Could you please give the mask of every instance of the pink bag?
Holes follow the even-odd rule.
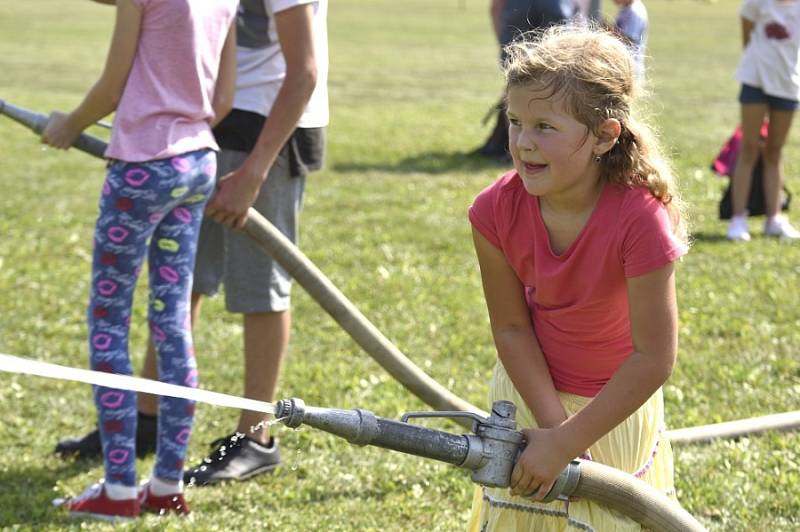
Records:
[[[726,176],[731,177],[734,170],[741,143],[742,135],[742,131],[741,126],[737,126],[733,133],[723,146],[716,158],[712,163],[711,168],[716,174],[722,177]],[[767,137],[768,133],[768,122],[764,121],[760,132],[762,139]]]

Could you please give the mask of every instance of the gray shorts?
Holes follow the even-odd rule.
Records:
[[[243,233],[230,230],[210,219],[204,219],[200,233],[194,276],[193,292],[213,297],[217,292],[223,283],[227,311],[238,313],[277,312],[288,310],[290,302],[291,276],[251,239]],[[305,177],[289,177],[288,158],[283,150],[271,169],[253,206],[291,241],[297,243],[299,214],[302,208]],[[223,150],[218,155],[218,177],[223,176],[239,167],[249,154],[243,151]]]

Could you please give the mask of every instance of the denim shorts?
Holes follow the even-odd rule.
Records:
[[[789,111],[793,111],[797,109],[800,104],[800,102],[794,100],[781,98],[765,94],[761,88],[751,86],[743,83],[741,89],[739,96],[739,102],[743,104],[767,104],[770,109]]]

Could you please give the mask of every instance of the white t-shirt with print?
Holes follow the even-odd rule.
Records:
[[[300,5],[311,4],[314,10],[313,27],[317,65],[317,80],[316,87],[297,127],[312,128],[327,126],[329,121],[328,92],[327,88],[328,66],[327,12],[328,0],[241,0],[237,17],[237,74],[234,108],[268,116],[286,75],[286,64],[281,50],[274,18],[274,14]]]
[[[760,88],[768,95],[793,100],[800,101],[800,0],[744,0],[740,10],[740,15],[754,24],[748,44],[744,51],[736,72],[736,79],[742,83]]]

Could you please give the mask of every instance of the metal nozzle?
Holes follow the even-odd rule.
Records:
[[[275,403],[275,417],[287,426],[293,428],[297,428],[302,424],[305,411],[305,404],[303,400],[298,398],[281,399]]]
[[[343,410],[309,407],[300,399],[293,398],[277,401],[275,414],[285,425],[295,428],[303,424],[340,436],[357,445],[368,444],[441,461],[471,470],[473,481],[486,486],[509,486],[510,476],[523,442],[522,434],[516,430],[514,403],[500,401],[495,403],[488,419],[469,412],[413,412],[405,414],[400,422],[378,417],[365,409]],[[468,417],[474,420],[474,434],[455,434],[410,424],[405,420],[423,417]]]

